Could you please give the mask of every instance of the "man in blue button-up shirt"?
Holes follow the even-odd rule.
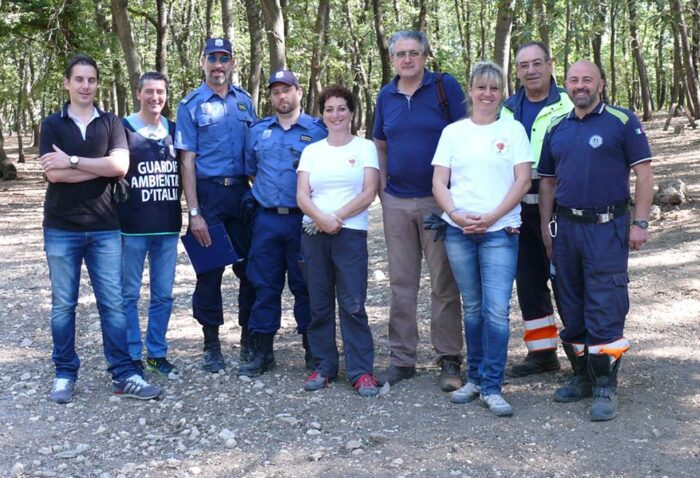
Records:
[[[175,148],[181,149],[183,187],[189,211],[189,228],[198,242],[207,248],[211,243],[208,226],[223,223],[238,255],[246,258],[250,245],[250,229],[241,219],[241,202],[249,187],[244,171],[244,153],[245,139],[249,126],[257,119],[250,96],[242,88],[230,84],[229,78],[234,66],[231,44],[227,39],[212,38],[207,40],[200,62],[206,79],[200,87],[188,95],[178,106]],[[225,367],[218,335],[219,326],[223,323],[223,309],[221,291],[221,284],[224,268],[197,275],[197,283],[193,298],[193,316],[203,325],[204,339],[204,369],[214,374]],[[255,292],[245,273],[245,260],[232,265],[234,272],[240,280],[238,303],[241,331],[241,359],[247,358],[247,327]]]
[[[298,79],[291,71],[282,70],[272,74],[268,83],[270,98],[275,114],[262,119],[251,127],[247,138],[245,154],[245,173],[254,179],[252,193],[258,205],[252,225],[252,244],[248,259],[247,274],[255,289],[256,297],[249,324],[253,352],[251,360],[239,368],[239,375],[258,376],[274,365],[273,340],[281,322],[281,299],[286,273],[289,287],[295,298],[294,312],[298,332],[302,334],[308,368],[314,366],[306,339],[306,329],[310,321],[309,298],[298,264],[300,252],[301,224],[303,214],[296,204],[296,171],[302,151],[309,144],[327,137],[327,131],[322,122],[302,112],[300,106],[302,92]]]

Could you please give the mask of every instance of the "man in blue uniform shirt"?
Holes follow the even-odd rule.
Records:
[[[379,382],[393,385],[415,374],[418,335],[417,298],[421,274],[422,256],[426,261],[430,273],[431,289],[431,339],[441,370],[439,384],[442,391],[452,391],[461,387],[462,321],[460,295],[450,268],[442,241],[434,241],[432,231],[423,230],[422,218],[439,210],[432,193],[432,159],[443,129],[447,125],[466,116],[465,96],[458,82],[451,75],[431,72],[425,68],[429,50],[425,33],[405,31],[394,34],[390,41],[389,50],[397,76],[379,91],[376,104],[373,134],[380,166],[380,183],[379,194],[382,204],[384,230],[387,247],[391,300],[389,325],[390,366],[376,376]]]
[[[617,413],[617,376],[622,356],[631,346],[623,333],[625,318],[629,309],[628,286],[628,249],[639,250],[648,239],[648,218],[653,196],[653,177],[651,167],[651,153],[645,133],[638,119],[629,110],[604,104],[600,98],[604,83],[597,67],[589,61],[578,61],[568,69],[566,85],[568,93],[575,106],[569,114],[552,123],[545,137],[538,171],[542,178],[540,186],[540,210],[543,221],[542,236],[555,267],[560,306],[566,324],[560,335],[563,343],[571,345],[577,355],[574,364],[575,376],[568,384],[555,392],[555,402],[573,402],[593,395],[590,418],[593,422],[613,419]],[[632,222],[629,213],[630,188],[629,184],[630,169],[635,172],[636,180]]]
[[[532,184],[521,205],[522,224],[520,228],[518,261],[516,277],[518,299],[524,323],[524,338],[528,352],[524,361],[513,366],[508,372],[509,376],[519,377],[559,369],[560,365],[557,356],[557,331],[552,300],[548,282],[550,278],[550,265],[541,236],[541,224],[538,205],[539,179],[537,171],[544,135],[551,120],[566,113],[573,107],[565,89],[558,87],[553,76],[553,60],[547,46],[540,42],[527,42],[517,49],[515,65],[521,86],[516,93],[505,101],[500,114],[505,117],[512,117],[523,124],[530,140],[533,156]]]
[[[254,179],[252,193],[257,204],[257,210],[252,225],[252,243],[248,259],[247,274],[256,291],[256,299],[250,316],[249,327],[252,349],[252,359],[239,368],[239,375],[258,376],[274,366],[273,342],[281,320],[281,296],[286,276],[295,300],[294,311],[298,332],[303,335],[303,345],[306,352],[307,367],[314,368],[306,337],[306,329],[310,321],[309,296],[298,265],[300,250],[302,213],[296,202],[296,171],[302,151],[306,146],[327,136],[327,131],[322,122],[302,112],[300,107],[302,92],[298,79],[291,71],[281,70],[272,74],[268,83],[271,103],[276,113],[254,124],[249,130],[245,153],[245,173]]]
[[[175,147],[181,151],[183,187],[189,211],[189,227],[197,241],[204,247],[212,245],[207,226],[223,223],[239,257],[247,257],[250,245],[250,230],[241,217],[241,201],[250,187],[244,171],[244,146],[248,129],[256,117],[250,96],[240,87],[230,84],[229,80],[234,64],[231,45],[228,39],[210,38],[206,42],[200,61],[206,79],[201,86],[183,99],[178,107]],[[221,286],[224,268],[197,275],[197,283],[192,300],[194,317],[202,324],[204,336],[204,369],[214,374],[225,367],[219,340],[219,328],[223,323],[223,311]],[[241,358],[246,359],[247,331],[248,321],[256,293],[245,272],[245,260],[233,265],[233,271],[240,280],[238,301],[239,323],[241,327]]]

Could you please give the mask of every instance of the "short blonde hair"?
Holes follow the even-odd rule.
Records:
[[[489,61],[479,61],[472,69],[469,79],[469,88],[472,89],[477,81],[493,82],[499,90],[503,91],[505,83],[505,78],[502,68],[496,63]],[[471,98],[468,94],[467,97],[467,101],[470,113],[472,110],[473,106]],[[505,99],[505,91],[502,95],[500,102],[501,104]]]

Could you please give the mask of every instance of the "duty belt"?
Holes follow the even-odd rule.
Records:
[[[282,215],[301,214],[303,213],[300,208],[294,207],[274,207],[270,208],[264,207],[262,209],[268,212],[272,212],[273,213]]]
[[[235,177],[208,177],[203,179],[210,181],[223,186],[230,186],[248,184],[248,179],[244,176],[237,176]]]
[[[607,206],[595,208],[569,208],[561,206],[557,206],[556,212],[558,217],[565,218],[574,222],[585,223],[603,224],[609,222],[615,218],[629,214],[628,204],[627,200]]]

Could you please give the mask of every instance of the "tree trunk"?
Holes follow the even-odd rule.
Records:
[[[616,4],[612,3],[610,10],[610,72],[609,70],[610,78],[610,98],[611,104],[616,104],[617,98],[617,84],[616,82],[617,78],[615,66],[616,31]]]
[[[353,92],[356,96],[358,103],[362,99],[364,103],[364,117],[357,110],[355,117],[354,132],[364,126],[367,128],[365,136],[371,139],[371,128],[366,126],[371,123],[373,105],[371,95],[369,91],[369,82],[367,73],[362,62],[363,54],[364,38],[359,37],[357,31],[355,22],[353,18],[349,2],[344,2],[345,18],[347,26],[347,30],[350,34],[351,38],[351,47],[353,63],[352,70],[354,75],[353,82]],[[366,10],[361,10],[359,23],[363,24],[366,19]]]
[[[250,40],[250,70],[248,76],[247,89],[251,96],[254,104],[258,109],[260,105],[259,96],[261,81],[262,69],[263,47],[261,11],[260,3],[256,0],[245,0],[245,4]]]
[[[207,39],[212,37],[212,28],[213,6],[214,0],[206,0],[205,9],[205,38]]]
[[[685,77],[686,88],[689,94],[688,105],[692,110],[692,114],[695,119],[700,119],[700,86],[698,83],[697,73],[691,57],[691,52],[683,8],[681,0],[671,0],[671,10],[678,21],[678,29],[680,36],[681,55]]]
[[[232,13],[232,0],[221,0],[222,16],[222,24],[224,37],[230,40],[233,40],[234,36],[233,20]]]
[[[549,31],[548,18],[546,13],[545,13],[543,0],[533,0],[534,14],[536,21],[537,28],[540,36],[540,41],[546,45],[551,48],[550,44]]]
[[[508,75],[509,67],[510,43],[513,20],[513,11],[515,0],[499,0],[494,41],[494,55],[493,53],[494,62],[503,68],[504,74]],[[510,96],[510,91],[507,91],[506,96]]]
[[[17,175],[16,171],[16,167],[11,162],[8,157],[4,148],[4,141],[3,126],[5,123],[3,116],[3,108],[0,104],[0,179],[9,180],[16,179]]]
[[[181,86],[180,97],[185,97],[194,85],[191,74],[195,69],[192,65],[189,56],[189,39],[192,29],[192,21],[194,9],[194,0],[189,0],[184,10],[182,11],[180,16],[171,15],[172,20],[169,25],[178,56],[181,67],[175,74],[181,77]]]
[[[593,53],[593,62],[597,65],[600,70],[602,79],[607,81],[604,65],[603,65],[601,49],[602,45],[602,38],[605,32],[606,9],[606,5],[604,1],[600,1],[597,5],[594,4],[595,11],[593,33],[591,41]],[[602,101],[608,102],[607,92],[607,88],[605,88],[602,93]]]
[[[419,6],[420,4],[419,14],[412,28],[416,31],[426,32],[426,25],[427,9],[426,0],[418,0]]]
[[[265,26],[269,46],[270,64],[271,71],[286,69],[286,52],[283,15],[280,0],[261,0],[262,15]]]
[[[565,30],[564,60],[564,77],[565,79],[568,71],[569,63],[569,55],[571,47],[571,0],[566,0]]]
[[[138,101],[136,95],[136,91],[139,79],[142,73],[140,58],[133,38],[129,15],[127,10],[128,0],[112,0],[112,14],[116,27],[116,31],[120,41],[126,63],[131,88],[132,104],[134,109],[137,109]]]
[[[167,63],[168,28],[167,30],[169,20],[165,2],[165,0],[156,0],[157,19],[156,20],[156,42],[155,65],[156,70],[166,75],[168,74]]]
[[[650,92],[649,83],[638,37],[637,28],[636,5],[636,0],[627,0],[629,19],[630,21],[629,26],[633,53],[637,67],[641,96],[643,115],[643,121],[648,121],[652,119],[652,113],[653,109]]]
[[[392,79],[390,58],[389,54],[388,43],[384,30],[382,19],[382,13],[381,0],[372,0],[372,3],[374,15],[374,23],[376,38],[382,70],[382,77],[381,84],[382,86],[388,83]]]
[[[319,97],[321,90],[321,83],[320,79],[327,59],[327,51],[328,29],[330,14],[330,0],[319,0],[318,10],[314,32],[314,39],[311,62],[309,84],[307,95],[306,109],[307,113],[313,116],[319,116]]]
[[[659,110],[663,109],[666,97],[665,98],[666,90],[666,74],[664,64],[663,48],[665,39],[664,36],[664,30],[665,26],[661,25],[660,27],[657,45],[656,84],[656,109]]]
[[[461,49],[462,57],[465,67],[465,78],[469,77],[471,67],[470,46],[470,41],[471,37],[469,21],[470,20],[469,13],[469,9],[465,7],[463,0],[454,0],[456,16],[457,16],[457,24],[462,48]]]

